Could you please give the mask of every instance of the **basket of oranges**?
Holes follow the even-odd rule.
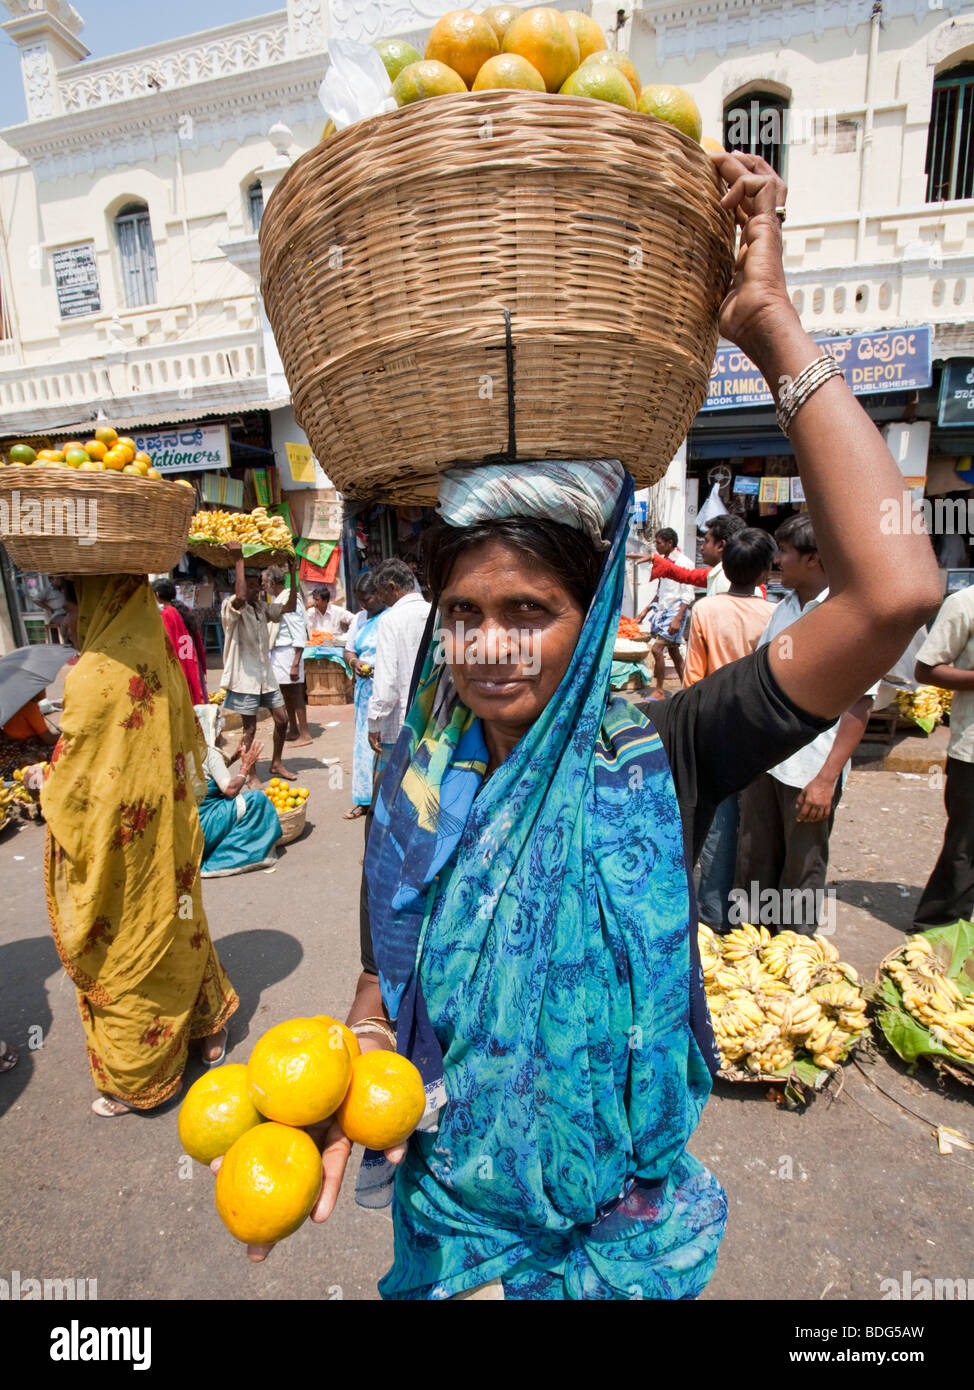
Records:
[[[269,798],[277,811],[282,833],[276,843],[281,846],[289,844],[299,838],[303,831],[306,823],[306,802],[310,793],[308,788],[294,786],[283,779],[273,778],[264,790],[264,794]]]
[[[497,21],[464,9],[441,16],[422,59],[410,46],[390,92],[400,107],[328,135],[292,165],[270,198],[260,226],[262,291],[299,421],[332,483],[344,494],[396,503],[435,503],[438,471],[505,453],[508,460],[615,458],[643,487],[659,480],[706,396],[718,334],[717,316],[733,269],[734,217],[721,206],[722,182],[699,140],[699,114],[686,92],[668,103],[642,84],[630,60],[620,66],[597,25],[580,39],[565,13],[543,5]]]
[[[0,538],[19,569],[50,574],[140,574],[169,572],[185,551],[195,496],[191,483],[164,480],[148,454],[137,450],[134,440],[120,436],[110,427],[100,427],[86,444],[73,441],[56,448],[36,450],[24,442],[8,448],[0,474]]]

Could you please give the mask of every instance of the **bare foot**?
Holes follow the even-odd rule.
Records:
[[[313,741],[309,734],[304,736],[297,736],[292,740],[287,740],[293,743],[293,747],[301,747],[310,745]]]
[[[292,730],[289,729],[285,735],[285,742],[292,743],[298,738],[298,729]]]
[[[225,1055],[228,1038],[228,1030],[224,1025],[218,1032],[203,1039],[202,1052],[203,1060],[209,1064],[222,1060]]]
[[[296,780],[296,774],[289,771],[279,762],[271,762],[270,769],[271,774],[286,780],[291,781]]]
[[[348,820],[353,820],[365,816],[367,809],[367,807],[357,805],[350,810],[344,813],[344,818]]]

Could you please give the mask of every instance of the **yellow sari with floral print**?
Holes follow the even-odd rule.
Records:
[[[144,576],[87,576],[77,578],[79,659],[66,678],[61,732],[42,793],[42,807],[48,827],[46,894],[54,939],[61,961],[76,986],[95,1087],[138,1109],[152,1109],[176,1093],[185,1066],[190,1040],[211,1035],[224,1025],[239,1004],[212,945],[202,904],[199,874],[203,843],[196,802],[197,784],[202,788],[202,740],[183,674],[167,639],[153,594]]]

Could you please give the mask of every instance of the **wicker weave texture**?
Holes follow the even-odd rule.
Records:
[[[173,482],[107,472],[81,472],[74,469],[11,465],[0,469],[0,539],[21,571],[55,574],[130,574],[168,573],[186,551],[189,524],[195,505],[194,492]],[[37,502],[43,534],[33,534],[34,523],[27,521]],[[87,535],[76,534],[80,524],[94,533],[93,544]]]
[[[705,397],[717,339],[717,312],[732,274],[733,217],[719,207],[720,183],[707,154],[669,124],[605,102],[529,92],[491,91],[431,99],[353,126],[303,155],[270,198],[260,230],[263,295],[300,422],[330,479],[348,495],[417,503],[435,500],[437,471],[506,451],[510,432],[504,310],[510,312],[514,360],[517,458],[618,457],[642,486],[659,480]]]
[[[235,569],[236,556],[227,548],[218,544],[202,541],[190,541],[187,547],[190,553],[217,569]],[[273,565],[287,568],[294,555],[284,551],[269,549],[264,549],[243,557],[246,569],[263,569]]]

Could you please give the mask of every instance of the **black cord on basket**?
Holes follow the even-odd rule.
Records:
[[[500,463],[513,465],[517,460],[515,388],[514,353],[510,310],[503,309],[505,324],[505,342],[507,381],[508,437],[507,450],[484,458],[483,463]]]

